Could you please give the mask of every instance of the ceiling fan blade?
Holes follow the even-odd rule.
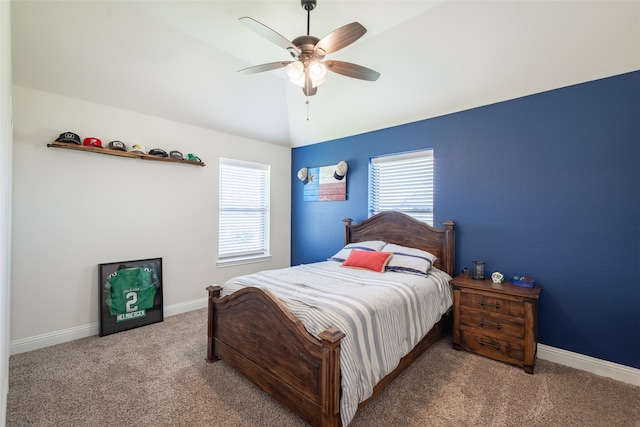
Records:
[[[292,56],[296,57],[300,54],[299,48],[286,38],[270,28],[259,22],[249,17],[239,17],[240,22],[252,30],[273,43],[289,51]]]
[[[325,60],[324,63],[328,70],[345,76],[363,80],[376,81],[380,77],[380,73],[365,67],[355,64],[347,62],[334,60]]]
[[[251,74],[263,72],[277,69],[285,67],[293,61],[281,61],[277,62],[269,63],[253,66],[239,70],[238,73],[243,74]]]
[[[333,52],[335,52],[353,43],[366,33],[366,28],[357,22],[353,22],[335,30],[321,39],[315,46],[315,52],[323,56]]]

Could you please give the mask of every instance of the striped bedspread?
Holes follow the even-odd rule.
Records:
[[[340,262],[326,261],[237,277],[224,284],[222,296],[228,295],[243,287],[250,286],[267,288],[275,294],[303,324],[308,331],[316,337],[329,327],[334,326],[346,334],[341,343],[342,350],[340,354],[342,392],[340,406],[343,427],[347,426],[357,411],[358,404],[371,396],[375,385],[398,365],[399,361],[421,340],[452,304],[452,293],[448,282],[451,278],[447,273],[431,267],[427,278],[405,273],[392,272],[378,273],[371,271],[341,267]]]

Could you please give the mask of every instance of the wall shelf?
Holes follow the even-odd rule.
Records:
[[[146,154],[129,152],[98,147],[80,145],[69,143],[57,142],[55,141],[46,145],[47,147],[68,149],[116,156],[123,157],[138,158],[145,160],[165,162],[176,163],[180,163],[204,167],[206,163],[166,157],[156,156]]]

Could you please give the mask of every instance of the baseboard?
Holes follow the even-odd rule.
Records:
[[[206,308],[208,303],[208,299],[209,298],[205,297],[200,299],[191,301],[184,303],[175,304],[170,306],[165,307],[164,312],[165,317],[169,317],[180,314],[192,311],[199,309]]]
[[[22,353],[66,342],[99,334],[100,328],[99,322],[39,335],[17,340],[11,342],[10,347],[10,355]],[[208,302],[208,298],[204,298],[184,303],[175,304],[164,308],[164,317],[170,317],[179,314],[207,307]]]
[[[640,386],[640,369],[633,368],[607,361],[560,349],[544,345],[538,343],[537,358],[546,360],[606,377],[637,386]]]

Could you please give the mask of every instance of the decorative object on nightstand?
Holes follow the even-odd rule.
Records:
[[[484,261],[474,261],[474,270],[473,279],[479,280],[483,280],[485,279],[484,274]]]
[[[511,280],[511,281],[514,285],[529,288],[533,288],[535,285],[535,281],[533,278],[524,276],[514,276]]]
[[[458,276],[451,280],[454,296],[454,309],[453,347],[457,350],[464,350],[522,367],[528,374],[533,374],[537,349],[537,309],[541,286],[537,285],[530,288],[516,286],[511,283],[495,283],[491,280],[477,280]]]
[[[492,272],[491,278],[493,283],[502,283],[504,280],[504,275],[499,272],[494,272],[493,274]]]

